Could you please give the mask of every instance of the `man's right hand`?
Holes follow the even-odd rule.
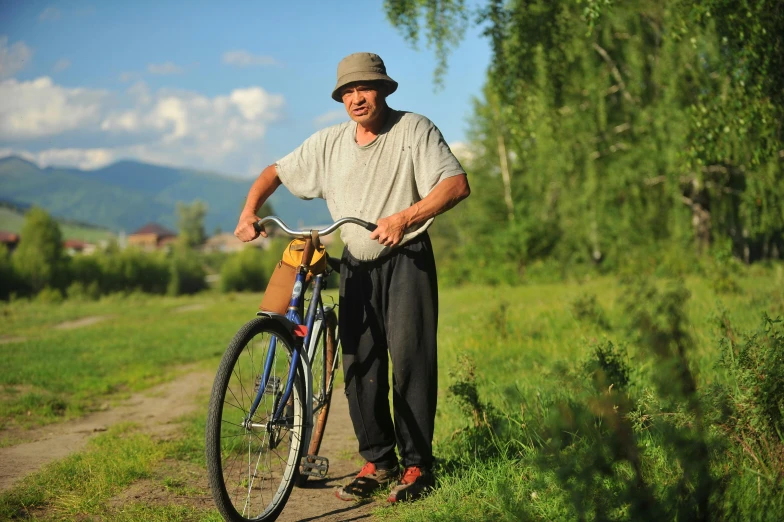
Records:
[[[266,238],[267,236],[266,232],[262,226],[260,234],[256,230],[253,225],[261,219],[254,214],[242,214],[239,219],[238,224],[235,230],[234,235],[242,241],[245,242],[249,242],[255,239],[260,235]]]

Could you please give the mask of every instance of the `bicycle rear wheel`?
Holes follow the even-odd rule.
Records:
[[[249,321],[235,336],[222,358],[212,390],[206,428],[206,452],[209,483],[217,508],[226,520],[234,522],[275,520],[283,509],[294,485],[303,448],[302,440],[305,387],[301,371],[296,372],[291,395],[281,420],[273,423],[272,418],[285,390],[294,339],[277,321],[264,317]],[[274,346],[269,378],[254,416],[246,423],[251,405],[257,394],[268,356]]]
[[[325,317],[314,333],[316,341],[316,347],[311,365],[313,381],[313,429],[307,455],[318,455],[323,437],[330,408],[337,354],[337,317],[333,309],[325,311]],[[296,484],[301,487],[305,485],[308,479],[308,475],[300,474]]]

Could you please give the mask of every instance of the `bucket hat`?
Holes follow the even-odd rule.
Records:
[[[339,62],[337,70],[337,83],[332,93],[332,97],[335,101],[343,103],[339,92],[341,88],[350,83],[360,81],[383,81],[387,83],[389,87],[388,95],[392,93],[397,89],[398,83],[386,74],[386,69],[383,61],[377,54],[363,52],[349,55],[344,58]]]

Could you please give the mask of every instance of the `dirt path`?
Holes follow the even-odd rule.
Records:
[[[113,316],[107,315],[103,316],[94,316],[84,317],[76,320],[68,321],[63,322],[55,326],[56,329],[67,330],[89,326],[106,320],[111,318]]]
[[[357,443],[349,416],[347,400],[342,387],[334,389],[330,413],[320,453],[331,461],[327,480],[308,482],[307,488],[295,488],[287,504],[278,520],[282,522],[309,522],[314,521],[325,522],[371,520],[371,512],[379,504],[372,502],[363,504],[339,500],[334,494],[334,489],[351,479],[360,469],[363,461],[357,452]]]
[[[0,449],[0,491],[6,490],[18,480],[48,463],[82,449],[92,436],[119,422],[137,422],[149,433],[163,438],[177,429],[176,419],[204,405],[195,402],[193,398],[211,386],[214,374],[206,372],[191,372],[173,381],[133,396],[118,406],[106,411],[93,413],[83,418],[26,432],[24,436],[29,442]],[[363,462],[356,451],[357,447],[348,411],[348,405],[342,386],[334,390],[330,415],[320,453],[330,459],[330,468],[327,480],[309,481],[306,488],[295,488],[283,512],[278,520],[282,522],[323,522],[371,520],[371,512],[379,503],[357,503],[341,501],[334,496],[334,489],[355,475]],[[135,483],[109,502],[109,507],[120,508],[126,502],[145,502],[151,504],[185,504],[199,508],[213,508],[205,471],[197,466],[175,461],[164,461],[162,474],[179,476],[199,493],[178,496],[162,489],[160,480],[145,479]]]
[[[24,476],[36,471],[49,462],[62,458],[83,448],[90,437],[119,422],[135,422],[145,427],[145,431],[157,435],[164,435],[176,427],[175,420],[179,417],[195,410],[197,406],[194,399],[197,393],[210,386],[213,376],[205,372],[191,372],[175,380],[134,395],[120,405],[108,410],[94,413],[75,420],[23,432],[23,436],[28,442],[0,449],[0,491],[4,491]]]
[[[356,440],[351,426],[346,399],[342,388],[335,388],[330,416],[320,453],[330,459],[330,470],[326,480],[308,482],[306,487],[294,489],[278,521],[283,522],[325,522],[371,520],[371,511],[377,506],[372,503],[363,504],[341,501],[334,496],[334,489],[355,475],[361,466],[362,460],[356,452]],[[147,505],[184,505],[200,509],[210,509],[214,507],[205,471],[201,466],[168,460],[162,463],[150,478],[138,481],[109,502],[110,507],[118,509],[130,503],[143,503]],[[190,491],[185,495],[168,489],[163,485],[165,479],[189,486]]]

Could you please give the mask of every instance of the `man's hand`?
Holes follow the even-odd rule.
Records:
[[[403,213],[401,212],[378,220],[376,230],[371,233],[370,239],[376,240],[382,245],[392,248],[400,244],[407,227],[407,220]]]
[[[254,240],[260,235],[254,228],[253,224],[261,219],[255,213],[261,208],[263,204],[281,183],[278,177],[275,164],[266,167],[252,185],[247,196],[244,209],[241,213],[234,235],[242,241],[247,242]],[[262,226],[260,234],[263,237],[268,237]]]
[[[257,238],[259,234],[254,227],[253,224],[261,219],[254,214],[247,214],[243,213],[240,217],[238,224],[235,230],[234,235],[242,241],[247,242],[251,241]],[[266,232],[262,226],[262,228],[260,235],[266,238],[267,236]]]

